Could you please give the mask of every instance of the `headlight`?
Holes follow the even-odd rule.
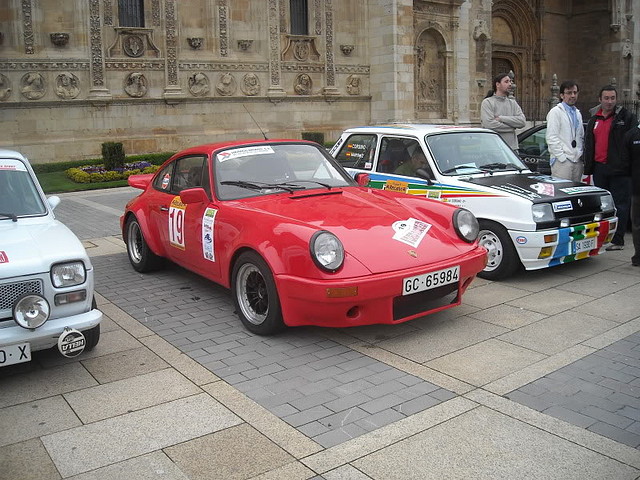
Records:
[[[37,328],[44,324],[49,317],[50,311],[50,307],[45,298],[35,294],[27,294],[17,299],[12,309],[14,321],[23,328],[32,329]]]
[[[312,237],[310,241],[310,247],[311,255],[316,265],[322,269],[330,272],[334,272],[342,266],[344,259],[344,249],[339,239],[332,233],[325,231],[317,231]]]
[[[545,203],[540,203],[538,204],[532,204],[532,214],[534,221],[538,223],[545,222],[554,221],[554,215],[553,210],[551,204]]]
[[[601,207],[602,211],[614,211],[615,209],[615,205],[612,197],[611,194],[604,194],[606,195],[601,195],[600,199],[601,203]]]
[[[63,263],[54,265],[51,270],[51,279],[54,286],[59,288],[64,287],[79,285],[85,282],[86,277],[86,273],[84,265],[82,261],[75,261],[77,262]]]
[[[479,225],[475,216],[468,210],[460,208],[454,212],[453,219],[454,228],[459,237],[463,240],[470,243],[474,242],[477,238],[479,233]]]

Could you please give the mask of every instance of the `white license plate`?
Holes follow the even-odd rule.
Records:
[[[31,360],[30,343],[24,343],[8,346],[0,347],[0,367],[26,362]]]
[[[405,278],[403,281],[403,295],[407,295],[435,288],[444,285],[459,282],[459,266],[456,266],[412,277]]]
[[[596,237],[591,237],[593,238],[589,238],[575,241],[575,253],[578,253],[595,249],[597,245],[597,241]]]

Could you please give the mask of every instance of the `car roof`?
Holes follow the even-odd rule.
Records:
[[[9,159],[15,159],[23,161],[27,163],[28,163],[28,161],[25,156],[24,156],[20,153],[16,151],[5,149],[0,149],[0,158]]]
[[[390,134],[419,136],[433,134],[438,134],[449,131],[464,131],[475,132],[479,131],[493,133],[493,131],[479,127],[454,125],[405,123],[391,123],[378,125],[354,127],[345,130],[345,133],[380,133],[382,132]]]
[[[172,158],[178,156],[182,156],[186,154],[199,154],[206,153],[208,154],[214,151],[231,147],[271,144],[282,143],[292,143],[317,145],[317,143],[311,141],[296,139],[244,139],[240,140],[228,141],[204,144],[186,148],[176,153]]]

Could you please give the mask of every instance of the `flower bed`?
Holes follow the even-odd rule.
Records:
[[[77,183],[95,183],[126,179],[131,175],[140,174],[154,173],[161,167],[145,161],[126,163],[123,168],[119,168],[114,170],[106,170],[103,165],[92,165],[81,167],[70,168],[65,171],[68,178]]]

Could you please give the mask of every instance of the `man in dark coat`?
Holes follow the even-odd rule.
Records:
[[[622,148],[625,134],[637,125],[637,118],[625,108],[617,104],[617,92],[614,86],[608,85],[601,89],[599,96],[600,104],[591,110],[592,115],[586,127],[584,159],[585,166],[584,175],[593,175],[593,183],[597,186],[610,191],[616,207],[619,223],[611,245],[605,250],[622,250],[624,245],[624,236],[626,232],[629,215],[631,191],[631,180],[628,165],[624,164],[622,157]]]
[[[640,129],[637,125],[627,133],[624,138],[622,154],[623,156],[623,161],[629,165],[631,174],[632,182],[631,217],[632,227],[632,234],[634,249],[634,254],[631,260],[633,266],[640,266]]]

